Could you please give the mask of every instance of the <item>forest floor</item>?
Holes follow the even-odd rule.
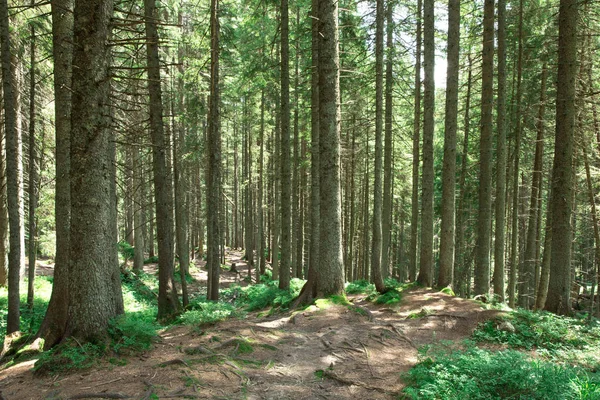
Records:
[[[338,305],[324,301],[301,311],[264,316],[265,312],[248,313],[243,319],[231,319],[207,327],[173,326],[160,332],[159,339],[150,351],[126,358],[126,365],[113,365],[106,360],[88,370],[38,377],[33,372],[34,360],[17,364],[0,372],[0,399],[76,399],[89,398],[184,399],[188,398],[209,399],[397,399],[404,386],[402,375],[418,362],[419,349],[445,341],[453,341],[458,347],[462,340],[468,338],[479,323],[498,315],[499,311],[482,309],[479,303],[427,289],[415,288],[403,292],[402,301],[395,306],[377,305],[367,300],[365,295],[347,295],[352,305]],[[191,291],[205,286],[207,272],[198,264]],[[227,263],[235,262],[243,277],[247,274],[240,252],[230,252]],[[227,271],[222,271],[222,286],[240,281],[240,275]],[[147,271],[151,273],[156,266],[146,265]],[[48,275],[48,268],[41,271]]]

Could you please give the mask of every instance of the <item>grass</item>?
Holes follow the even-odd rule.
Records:
[[[534,359],[516,350],[492,351],[471,346],[465,350],[439,350],[430,356],[424,357],[421,362],[407,373],[408,384],[403,393],[406,397],[413,399],[541,399],[549,400],[576,399],[600,399],[600,374],[589,372],[582,368],[556,364],[547,361]]]

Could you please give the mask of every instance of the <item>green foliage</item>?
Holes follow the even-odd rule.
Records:
[[[440,292],[451,296],[456,296],[455,292],[453,291],[451,287],[446,287],[442,289],[441,288]]]
[[[382,304],[391,305],[399,303],[401,300],[401,292],[397,289],[391,289],[386,292],[376,297],[374,301],[377,304]]]
[[[580,368],[558,365],[545,361],[533,360],[521,352],[510,350],[495,352],[472,347],[464,351],[440,352],[424,359],[407,373],[408,385],[403,392],[410,399],[457,399],[556,399],[600,399],[600,375],[588,373]]]
[[[429,315],[433,314],[433,310],[430,309],[426,307],[424,307],[417,313],[412,313],[407,316],[407,319],[417,319],[425,317]]]
[[[345,288],[346,294],[371,294],[375,290],[375,286],[366,280],[359,280],[347,283]]]
[[[154,340],[158,335],[157,331],[159,327],[154,320],[149,321],[133,313],[129,313],[120,316],[111,321],[108,332],[112,340],[111,347],[117,354],[126,354],[144,351],[150,349]]]
[[[238,299],[238,304],[246,304],[246,311],[254,311],[263,309],[268,307],[272,307],[282,309],[288,309],[293,301],[299,294],[305,281],[295,278],[290,281],[290,286],[289,290],[282,290],[278,288],[278,281],[267,281],[269,282],[249,286],[241,289],[240,296]]]
[[[26,304],[27,298],[27,280],[25,279],[20,286],[20,322],[21,330],[24,336],[32,335],[36,333],[39,328],[44,317],[51,294],[52,286],[52,277],[40,276],[34,280],[34,297],[33,308],[29,309]],[[0,289],[0,347],[3,346],[6,329],[8,306],[8,292],[6,287]]]
[[[125,263],[126,262],[134,258],[134,254],[135,252],[134,247],[125,241],[120,241],[119,243],[118,241],[118,246],[119,254]]]
[[[81,344],[74,340],[70,339],[65,342],[55,347],[51,350],[43,353],[39,359],[35,364],[34,371],[39,374],[50,373],[57,373],[75,370],[86,369],[95,365],[104,354],[106,349],[104,344],[90,342]]]
[[[231,317],[239,316],[240,314],[232,304],[221,302],[215,302],[206,300],[201,298],[190,304],[190,309],[184,313],[179,318],[180,322],[185,325],[198,325],[213,324]]]
[[[146,259],[144,260],[144,264],[147,264],[158,263],[158,256],[153,256]]]
[[[569,348],[582,348],[587,344],[600,340],[600,328],[587,325],[584,321],[568,317],[559,316],[546,312],[536,312],[519,309],[504,317],[487,321],[479,326],[473,335],[475,340],[504,344],[517,348],[533,349],[531,348],[554,350]],[[508,321],[515,327],[514,332],[497,329],[503,321]]]

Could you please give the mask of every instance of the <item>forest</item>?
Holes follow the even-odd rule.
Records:
[[[600,225],[596,208],[600,201],[600,60],[600,3],[594,0],[19,0],[0,1],[0,400],[105,398],[310,399],[600,399]]]

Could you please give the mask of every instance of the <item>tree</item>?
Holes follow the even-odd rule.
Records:
[[[157,232],[159,251],[159,283],[158,312],[157,319],[162,320],[169,320],[179,313],[179,302],[174,282],[173,225],[173,203],[170,171],[167,168],[167,157],[168,145],[165,141],[163,122],[163,113],[159,55],[158,50],[157,14],[154,0],[145,0],[144,4],[148,71],[148,88],[150,99],[150,128],[152,141],[153,167],[153,173],[155,192]]]
[[[455,206],[456,142],[458,107],[459,71],[460,12],[460,0],[450,0],[448,6],[449,10],[448,17],[448,44],[447,57],[448,61],[447,70],[446,98],[445,121],[444,154],[442,173],[442,212],[440,254],[440,266],[437,286],[441,288],[451,285],[453,281],[453,276],[455,241]]]
[[[19,306],[20,302],[19,293],[20,274],[23,262],[21,241],[23,224],[20,208],[19,183],[21,134],[16,108],[18,101],[16,93],[20,90],[16,84],[15,68],[13,64],[13,51],[11,43],[12,38],[10,32],[7,0],[0,0],[0,32],[2,75],[5,123],[6,151],[7,200],[8,204],[9,236],[8,277],[8,312],[6,333],[10,334],[19,330],[20,322],[20,315]]]
[[[107,257],[115,246],[111,232],[111,203],[110,199],[111,175],[110,145],[111,137],[109,114],[109,48],[107,44],[109,33],[109,22],[112,16],[113,4],[111,0],[76,0],[74,10],[72,96],[71,141],[71,168],[70,172],[71,190],[71,216],[70,233],[76,240],[71,241],[69,271],[69,306],[66,335],[85,340],[91,340],[104,335],[109,322],[122,308],[120,293],[115,291],[114,272],[118,270],[111,257]]]
[[[376,28],[375,51],[376,56],[375,75],[375,84],[376,90],[375,99],[376,107],[375,140],[374,169],[374,180],[373,189],[374,193],[373,208],[373,213],[371,263],[371,278],[378,292],[383,292],[385,288],[381,272],[382,232],[382,225],[381,221],[382,215],[382,163],[383,141],[382,137],[383,131],[383,68],[384,40],[383,42],[385,12],[384,7],[384,0],[377,0],[376,11]]]
[[[69,290],[70,216],[71,212],[70,201],[70,146],[71,124],[71,90],[73,27],[73,0],[56,0],[51,3],[52,11],[52,40],[54,64],[55,129],[55,168],[57,172],[55,182],[55,207],[56,247],[54,277],[51,296],[47,311],[37,336],[45,338],[45,348],[47,349],[55,345],[64,335],[68,316]]]
[[[220,213],[221,146],[219,104],[220,100],[219,75],[219,0],[211,0],[210,16],[211,38],[210,77],[209,124],[207,138],[208,167],[207,172],[207,205],[206,209],[207,219],[207,266],[209,274],[208,289],[208,300],[218,300],[219,294],[220,251],[219,247],[220,237],[219,217]]]
[[[571,287],[570,283],[571,247],[572,227],[571,223],[573,200],[573,167],[572,163],[573,155],[575,112],[575,84],[577,73],[577,42],[578,2],[574,0],[561,0],[559,8],[558,63],[558,71],[556,111],[555,149],[552,176],[552,192],[550,205],[551,209],[552,238],[562,238],[552,241],[550,260],[550,277],[545,309],[560,314],[567,314],[571,311],[570,296]]]
[[[434,135],[435,86],[434,77],[435,58],[434,25],[434,0],[424,0],[424,7],[424,83],[424,110],[423,133],[423,158],[422,189],[422,211],[420,262],[419,275],[416,282],[424,286],[431,286],[433,282],[433,233],[434,167],[433,157],[434,153],[433,145]]]
[[[488,295],[490,282],[490,249],[491,227],[491,194],[492,172],[491,168],[492,156],[492,125],[493,95],[493,68],[494,46],[494,0],[485,0],[484,4],[482,80],[480,136],[479,205],[477,223],[477,233],[475,279],[474,293]]]

